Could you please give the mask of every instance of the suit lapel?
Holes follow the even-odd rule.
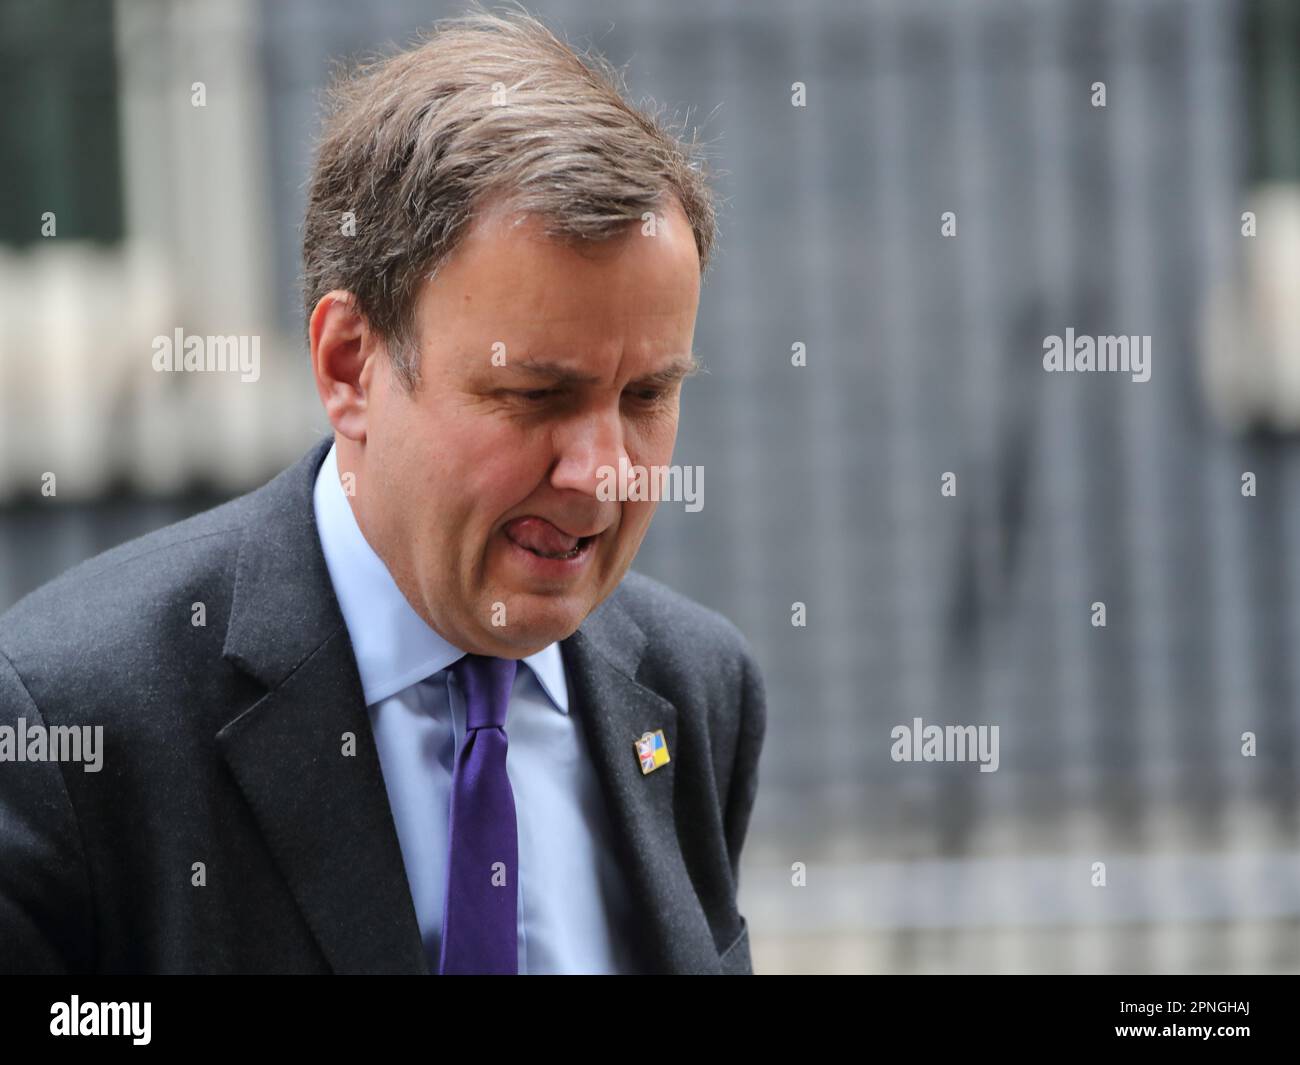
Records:
[[[680,846],[674,800],[674,781],[678,767],[689,764],[692,752],[682,750],[678,743],[677,711],[673,704],[633,679],[646,642],[644,633],[611,597],[562,646],[571,693],[579,709],[617,838],[618,856],[631,885],[643,951],[658,972],[677,974],[719,973],[719,957],[708,921],[694,889]],[[645,732],[662,728],[671,760],[648,774],[642,773],[633,742]]]
[[[267,686],[268,694],[217,732],[217,741],[312,932],[334,972],[428,973],[428,968],[388,798],[350,642],[332,590],[316,531],[311,499],[315,476],[329,445],[328,440],[258,493],[240,552],[236,585],[224,657]],[[351,735],[356,754],[344,755],[345,736]]]

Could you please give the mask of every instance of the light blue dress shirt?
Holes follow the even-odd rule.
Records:
[[[327,567],[353,647],[430,972],[438,973],[446,883],[452,774],[457,750],[465,734],[465,702],[449,667],[464,654],[427,625],[413,610],[360,530],[339,480],[335,450],[331,447],[314,484],[314,512]],[[526,974],[634,972],[638,970],[629,937],[633,918],[627,886],[615,856],[613,831],[579,720],[570,710],[564,666],[558,642],[521,661],[507,712],[508,768],[517,814],[519,853],[519,973]]]

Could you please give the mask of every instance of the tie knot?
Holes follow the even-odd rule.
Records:
[[[467,731],[488,727],[505,728],[509,699],[517,668],[517,660],[467,654],[451,667],[465,693],[467,720]]]

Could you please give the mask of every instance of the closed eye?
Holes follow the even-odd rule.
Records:
[[[544,402],[565,394],[566,389],[553,387],[551,388],[527,390],[509,390],[509,395],[522,401],[532,403]],[[651,405],[662,402],[668,398],[673,389],[659,388],[634,390],[624,394],[635,402]]]

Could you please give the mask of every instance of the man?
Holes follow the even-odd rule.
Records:
[[[608,65],[583,62],[533,19],[477,15],[448,23],[422,46],[360,71],[337,87],[312,179],[303,245],[311,368],[334,435],[255,493],[96,557],[21,601],[0,622],[0,966],[15,971],[534,973],[555,972],[751,973],[748,929],[736,903],[740,856],[754,800],[765,716],[762,682],[744,638],[727,620],[629,569],[653,513],[653,500],[609,498],[609,470],[663,468],[671,460],[714,218],[706,185],[681,144],[625,103]],[[95,729],[103,731],[98,767],[44,755]]]

